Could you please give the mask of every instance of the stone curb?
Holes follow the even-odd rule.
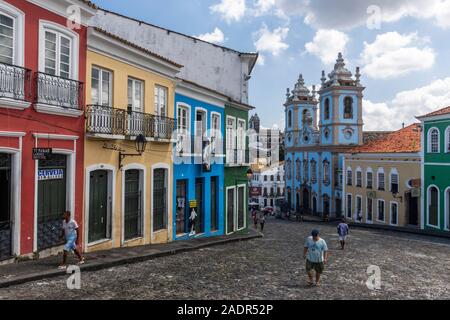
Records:
[[[252,240],[264,237],[263,234],[253,232],[253,234],[233,237],[228,239],[213,240],[213,241],[191,246],[165,250],[155,253],[145,254],[138,256],[110,259],[106,258],[101,262],[96,262],[90,263],[80,267],[81,271],[91,272],[118,266],[142,262],[166,256],[174,255],[187,252],[195,251],[204,248],[217,246],[237,242]],[[49,270],[41,272],[18,276],[5,280],[0,280],[0,288],[5,288],[30,282],[58,277],[67,275],[66,270]]]

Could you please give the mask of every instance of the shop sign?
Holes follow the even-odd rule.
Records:
[[[55,180],[60,180],[64,178],[64,170],[62,169],[45,169],[41,170],[38,170],[38,181]]]
[[[191,210],[192,208],[196,208],[197,206],[197,201],[195,200],[192,200],[189,202]]]
[[[33,160],[49,160],[52,154],[52,148],[33,148],[32,153]]]

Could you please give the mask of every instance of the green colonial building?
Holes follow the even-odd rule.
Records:
[[[249,115],[249,111],[253,109],[251,106],[239,103],[228,103],[225,107],[225,128],[226,132],[225,139],[225,148],[226,146],[224,177],[225,183],[224,187],[225,197],[225,233],[230,234],[238,232],[243,232],[248,230],[247,220],[248,212],[248,172],[250,168],[249,162],[248,141],[247,132]]]
[[[423,162],[422,175],[422,198],[424,211],[422,225],[422,229],[446,232],[450,232],[450,106],[432,113],[417,118],[422,122],[423,132],[422,137],[423,141],[422,146]]]

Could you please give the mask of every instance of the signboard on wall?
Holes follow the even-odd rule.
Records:
[[[64,170],[62,169],[45,169],[41,170],[38,170],[38,181],[55,180],[59,180],[64,179]]]
[[[197,201],[196,200],[193,200],[189,201],[189,202],[191,210],[192,208],[196,208],[197,206]]]
[[[250,197],[258,197],[262,195],[262,188],[260,187],[251,187],[250,190]]]
[[[33,148],[32,152],[32,156],[33,160],[49,160],[52,154],[52,148]]]

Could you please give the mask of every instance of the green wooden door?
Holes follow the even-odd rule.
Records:
[[[127,170],[125,174],[125,199],[124,234],[125,240],[128,240],[140,237],[142,236],[142,195],[140,179],[140,174],[139,170]]]
[[[38,250],[42,250],[54,247],[64,243],[61,239],[63,215],[67,208],[66,186],[67,164],[67,157],[64,155],[53,154],[49,160],[40,160],[38,168],[38,220]]]
[[[89,211],[89,242],[93,242],[109,238],[108,237],[108,172],[104,170],[99,170],[91,172],[90,177]]]

